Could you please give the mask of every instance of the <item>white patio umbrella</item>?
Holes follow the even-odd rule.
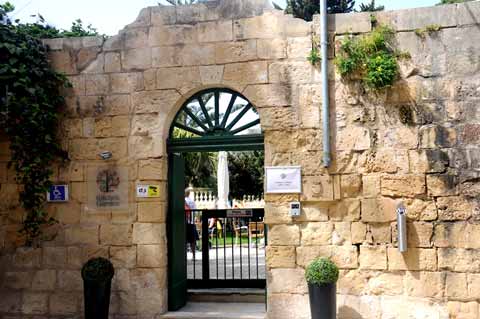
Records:
[[[218,153],[217,181],[218,209],[224,209],[228,208],[229,183],[229,179],[228,162],[227,152],[222,151]]]

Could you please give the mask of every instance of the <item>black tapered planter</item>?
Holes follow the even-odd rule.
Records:
[[[311,319],[336,319],[336,283],[321,285],[308,283],[309,294],[311,315]]]
[[[82,276],[84,283],[84,303],[85,319],[108,319],[111,289],[111,284],[114,273],[113,266],[107,259],[101,258],[96,258],[90,260],[82,269]]]

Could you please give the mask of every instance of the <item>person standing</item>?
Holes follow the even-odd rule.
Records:
[[[185,210],[186,226],[186,239],[188,243],[193,254],[195,254],[196,246],[196,242],[198,238],[198,235],[194,221],[194,217],[191,211],[196,209],[196,205],[194,201],[190,198],[190,194],[192,189],[190,187],[185,190],[185,202],[184,206]]]

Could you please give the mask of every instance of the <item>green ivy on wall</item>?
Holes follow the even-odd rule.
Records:
[[[26,244],[30,245],[40,236],[43,225],[50,224],[55,221],[48,216],[44,208],[45,194],[50,185],[51,169],[52,162],[60,158],[66,158],[66,154],[61,148],[57,134],[60,110],[64,104],[64,100],[60,93],[61,88],[66,86],[68,82],[64,76],[55,72],[49,65],[46,48],[40,41],[12,23],[6,15],[13,10],[13,6],[7,3],[0,6],[0,125],[10,139],[11,160],[10,164],[15,168],[17,181],[22,187],[20,194],[20,203],[27,213],[20,231],[26,238]]]
[[[340,49],[335,61],[338,70],[341,76],[346,79],[359,78],[369,87],[373,89],[378,90],[388,87],[394,84],[399,75],[398,66],[398,60],[399,56],[404,56],[404,54],[397,54],[394,49],[393,40],[395,32],[392,28],[383,25],[379,25],[370,33],[366,35],[358,37],[348,36],[340,43]]]

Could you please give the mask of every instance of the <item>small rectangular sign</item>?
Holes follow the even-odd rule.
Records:
[[[52,185],[47,193],[47,202],[67,202],[69,199],[68,185]]]
[[[302,189],[301,180],[301,166],[280,166],[278,167],[265,167],[266,189],[266,193],[301,193]]]
[[[226,213],[227,217],[230,218],[237,218],[248,217],[252,217],[253,215],[253,214],[252,210],[248,209],[237,209],[233,210],[227,210]]]
[[[160,197],[160,186],[158,185],[137,185],[137,197],[143,198],[147,198]]]

